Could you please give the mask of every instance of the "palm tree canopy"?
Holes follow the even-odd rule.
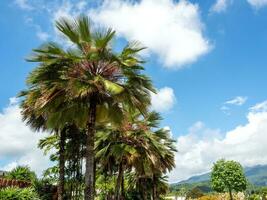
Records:
[[[160,117],[157,112],[150,112],[144,118],[137,112],[134,114],[129,114],[133,119],[124,120],[120,127],[106,126],[101,130],[98,131],[96,137],[96,150],[97,152],[96,157],[104,167],[109,164],[110,160],[112,162],[120,163],[122,160],[128,168],[135,168],[136,172],[141,176],[151,176],[152,173],[164,173],[168,170],[170,170],[175,166],[174,157],[174,153],[176,149],[174,145],[175,141],[170,138],[169,130],[163,129],[158,129]]]
[[[115,32],[110,29],[103,31],[93,31],[90,26],[89,18],[82,16],[76,20],[62,19],[56,22],[56,27],[68,41],[72,44],[71,47],[63,48],[59,45],[55,43],[46,43],[39,48],[33,50],[33,55],[27,60],[39,63],[38,67],[28,76],[27,83],[29,88],[20,95],[26,97],[22,104],[24,118],[30,125],[34,120],[38,119],[39,123],[34,125],[42,129],[43,118],[47,121],[46,128],[58,126],[64,127],[65,123],[75,123],[80,127],[85,127],[85,123],[88,116],[88,107],[90,107],[90,99],[94,98],[97,104],[97,122],[105,122],[112,119],[116,122],[122,121],[123,112],[121,104],[122,102],[126,104],[131,108],[137,108],[141,113],[145,114],[150,103],[150,92],[155,92],[150,79],[141,73],[143,69],[142,65],[143,61],[138,54],[143,48],[136,43],[131,43],[124,47],[119,53],[115,53],[112,49],[112,42],[115,37]]]

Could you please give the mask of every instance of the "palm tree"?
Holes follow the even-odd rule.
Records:
[[[134,167],[136,172],[137,180],[137,184],[141,195],[143,199],[147,198],[148,191],[154,200],[159,198],[157,188],[159,182],[156,180],[161,176],[175,167],[174,153],[176,150],[174,143],[175,141],[171,139],[169,131],[165,129],[158,129],[160,118],[157,112],[151,112],[140,122],[139,127],[143,127],[138,131],[134,132],[136,138],[142,138],[142,148],[139,148],[139,155],[134,162]],[[151,185],[147,185],[150,181]],[[146,186],[149,186],[152,185],[152,188]]]
[[[121,120],[124,112],[121,105],[123,103],[127,104],[130,108],[138,109],[141,113],[146,113],[147,108],[150,103],[150,92],[155,91],[152,86],[150,79],[140,73],[144,68],[140,65],[144,62],[139,59],[138,52],[142,50],[136,43],[128,44],[121,52],[115,53],[110,46],[116,33],[110,29],[101,32],[97,31],[92,31],[87,17],[81,17],[76,20],[72,20],[62,19],[56,22],[56,27],[72,45],[69,49],[65,49],[54,43],[49,43],[39,48],[34,50],[34,55],[28,60],[39,63],[38,67],[31,73],[28,79],[29,89],[31,91],[39,90],[41,93],[37,98],[32,94],[32,98],[35,110],[47,119],[49,125],[58,123],[62,125],[70,122],[74,123],[79,127],[85,127],[87,131],[86,148],[85,191],[85,200],[90,200],[94,199],[94,164],[95,160],[94,143],[96,123],[113,121],[119,123]]]
[[[30,171],[32,170],[27,166],[18,166],[16,167],[9,172],[5,176],[5,178],[12,179],[34,183],[37,179],[37,177],[34,171]]]
[[[64,197],[68,199],[80,199],[82,195],[81,194],[81,189],[83,185],[82,164],[84,157],[84,147],[85,145],[84,140],[85,136],[84,132],[79,130],[76,126],[72,125],[64,127],[65,141],[64,148],[64,152],[60,151],[61,147],[60,146],[61,140],[59,135],[50,135],[44,138],[39,141],[39,147],[44,150],[45,154],[49,153],[53,152],[50,156],[51,161],[55,161],[55,160],[60,162],[61,154],[64,154],[64,166],[63,179],[64,177],[63,183],[65,187],[64,192]],[[51,171],[51,175],[52,174],[60,172],[58,179],[60,179],[61,174],[60,165],[48,169],[47,172]],[[58,180],[59,184],[62,181]]]
[[[154,112],[148,113],[145,117],[141,117],[140,113],[136,112],[128,113],[128,118],[125,118],[122,124],[118,127],[110,125],[97,132],[96,149],[97,153],[96,156],[97,160],[104,169],[117,170],[117,177],[115,189],[115,198],[117,199],[124,198],[124,174],[125,170],[130,170],[134,169],[137,177],[137,181],[140,187],[140,191],[143,195],[143,199],[147,199],[147,194],[144,193],[150,189],[152,190],[151,195],[155,200],[158,197],[157,188],[160,182],[162,174],[174,167],[174,154],[175,148],[173,145],[173,141],[169,136],[168,131],[164,129],[152,130],[158,126],[160,118],[158,114]],[[154,187],[146,188],[140,186],[142,186],[146,186],[148,182]],[[114,168],[109,166],[113,164]]]
[[[35,99],[40,98],[42,97],[40,88],[36,88],[35,90],[24,91],[20,93],[20,96],[24,96],[26,97],[22,102],[21,104],[23,120],[27,122],[25,123],[30,126],[34,131],[49,131],[53,132],[57,135],[59,136],[59,140],[55,141],[58,143],[59,149],[59,171],[58,192],[58,200],[63,200],[64,195],[65,193],[64,189],[65,175],[65,153],[66,131],[68,127],[69,126],[65,126],[65,127],[60,129],[60,124],[54,124],[53,126],[49,125],[47,118],[48,113],[45,115],[38,114],[38,110],[34,109],[35,105]]]
[[[103,130],[97,132],[96,143],[96,160],[99,165],[100,163],[100,170],[103,171],[108,170],[112,175],[112,171],[117,171],[117,177],[115,187],[115,199],[118,200],[122,197],[124,197],[124,180],[124,173],[128,168],[130,171],[133,165],[132,161],[137,152],[134,145],[129,143],[134,143],[133,139],[127,132],[123,131],[119,128],[114,130],[114,127],[107,127]],[[128,139],[128,144],[126,141]]]

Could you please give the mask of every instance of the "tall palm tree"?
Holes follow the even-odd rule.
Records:
[[[149,78],[141,74],[143,61],[138,57],[138,52],[142,50],[136,43],[127,45],[121,52],[115,53],[112,49],[111,44],[115,36],[115,32],[110,29],[101,32],[97,31],[92,31],[87,17],[81,17],[76,20],[72,20],[62,19],[56,22],[56,27],[72,45],[69,49],[65,49],[54,43],[48,43],[39,48],[34,50],[33,56],[28,60],[39,63],[38,67],[29,75],[28,82],[30,91],[38,90],[42,93],[34,99],[33,94],[34,109],[47,118],[48,124],[54,124],[58,123],[63,124],[71,122],[75,123],[79,127],[85,127],[87,131],[86,148],[85,191],[85,200],[90,200],[94,199],[94,164],[95,160],[94,143],[96,122],[108,122],[113,121],[119,123],[124,113],[121,104],[126,103],[129,107],[137,109],[142,113],[146,113],[147,107],[150,103],[150,92],[155,91]]]

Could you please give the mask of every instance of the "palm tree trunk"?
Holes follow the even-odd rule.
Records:
[[[141,188],[139,189],[141,189],[140,194],[142,195],[142,199],[145,200],[147,200],[147,196],[146,187],[145,189],[146,182],[144,178],[141,178],[140,180],[140,184]]]
[[[59,151],[59,177],[58,194],[58,200],[63,200],[64,196],[64,188],[65,170],[65,154],[64,156],[65,150],[65,146],[66,134],[64,129],[60,131]]]
[[[96,112],[96,99],[94,98],[92,98],[90,102],[89,117],[89,119],[87,125],[87,129],[86,148],[86,160],[85,179],[85,186],[84,199],[87,200],[94,200],[94,192],[95,194],[94,187],[94,159],[95,155],[94,150],[94,142],[95,132]]]
[[[152,191],[152,198],[153,200],[157,200],[157,195],[156,184],[155,175],[153,175],[152,181],[153,183],[152,188],[153,186]]]
[[[123,166],[122,162],[120,162],[119,167],[118,175],[117,180],[115,191],[115,197],[116,195],[115,199],[117,200],[120,200],[120,196],[121,184],[123,176]]]
[[[121,188],[121,195],[123,200],[125,199],[125,195],[124,182],[124,170],[122,174]]]

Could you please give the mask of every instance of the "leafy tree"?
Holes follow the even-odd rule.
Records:
[[[221,159],[215,163],[212,169],[211,178],[211,185],[214,190],[218,192],[224,192],[228,191],[230,196],[230,199],[233,200],[233,196],[232,192],[234,191],[239,192],[246,190],[247,185],[247,181],[242,167],[238,162],[232,161],[227,161],[223,159]]]
[[[33,170],[32,172],[28,166],[17,166],[8,173],[7,174],[5,177],[9,179],[13,179],[29,182],[33,183],[37,178],[37,177],[34,171]]]

